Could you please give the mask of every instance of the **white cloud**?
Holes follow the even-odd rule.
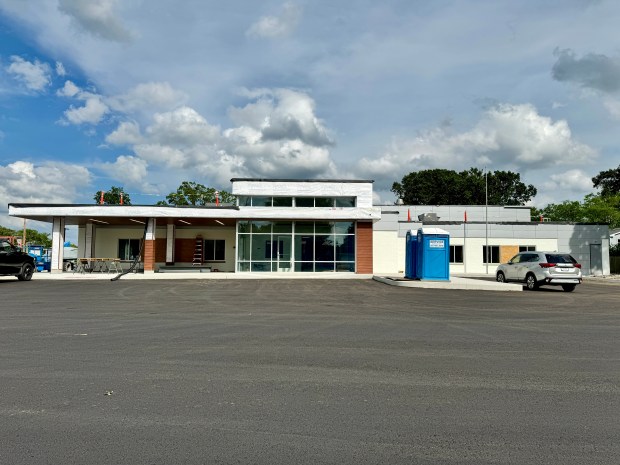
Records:
[[[182,105],[187,101],[188,97],[185,93],[175,89],[167,82],[149,82],[139,84],[125,94],[112,97],[109,100],[109,104],[113,109],[124,112],[143,111],[153,111],[170,110]]]
[[[63,77],[66,75],[66,71],[63,64],[61,62],[57,61],[55,65],[55,70],[57,75],[61,77]]]
[[[118,125],[117,129],[108,135],[107,135],[105,139],[107,143],[115,145],[133,145],[142,143],[143,141],[139,126],[135,121],[128,121],[126,122],[122,122]]]
[[[79,98],[85,101],[85,104],[81,107],[77,107],[70,106],[70,108],[64,112],[64,116],[67,122],[77,125],[84,124],[98,124],[109,111],[108,107],[102,100],[101,96],[94,94],[83,92],[79,94]]]
[[[12,75],[26,86],[30,90],[41,91],[50,85],[50,67],[47,63],[43,63],[38,60],[30,62],[18,56],[11,56],[11,64],[6,68],[8,73]]]
[[[287,2],[282,5],[282,10],[279,16],[264,16],[250,26],[246,33],[249,37],[268,38],[276,38],[290,35],[296,27],[301,17],[302,12],[302,8],[298,5],[292,2]]]
[[[75,200],[79,191],[89,185],[91,181],[91,175],[87,168],[78,165],[55,162],[47,162],[36,164],[25,161],[16,161],[6,165],[0,165],[0,215],[8,213],[7,203],[67,203]],[[4,224],[5,218],[0,217],[0,224]]]
[[[229,115],[234,122],[243,126],[247,126],[260,131],[263,140],[299,140],[316,147],[334,145],[322,121],[315,116],[315,102],[306,94],[298,91],[285,89],[255,91],[251,93],[257,101],[249,104],[242,108],[233,108],[229,110]]]
[[[485,165],[491,169],[509,169],[520,173],[554,166],[582,164],[592,160],[596,155],[596,151],[588,146],[574,140],[567,122],[563,120],[553,122],[550,118],[539,115],[535,107],[529,104],[519,105],[505,105],[496,106],[486,111],[482,118],[471,131],[452,135],[446,127],[436,128],[423,133],[412,139],[393,143],[386,153],[376,158],[364,158],[359,162],[357,170],[360,175],[374,177],[386,185],[401,178],[408,172],[434,168],[466,169],[473,166],[481,167]]]
[[[146,132],[150,137],[151,140],[161,144],[183,147],[201,145],[206,145],[217,143],[220,133],[220,128],[211,125],[197,112],[193,109],[188,107],[183,107],[171,112],[154,114],[154,124],[147,128]]]
[[[543,183],[543,189],[549,191],[562,191],[564,195],[568,195],[569,192],[584,194],[593,191],[592,176],[587,174],[583,171],[578,169],[573,169],[560,173],[549,174],[547,181]]]
[[[71,17],[80,28],[94,35],[111,41],[122,42],[127,42],[131,40],[132,36],[131,32],[123,25],[121,20],[116,15],[115,11],[116,7],[119,2],[116,0],[99,0],[95,2],[87,0],[59,0],[59,10]]]
[[[75,85],[72,81],[68,80],[67,80],[62,88],[57,91],[57,95],[64,97],[74,97],[80,93],[80,91],[79,87]]]
[[[134,156],[126,155],[122,155],[116,158],[115,163],[104,163],[100,168],[109,175],[123,183],[125,188],[126,186],[134,187],[146,192],[154,192],[154,187],[148,181],[148,164],[146,160]]]

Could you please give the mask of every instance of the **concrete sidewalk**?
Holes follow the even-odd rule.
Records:
[[[449,281],[441,281],[413,280],[405,278],[402,276],[374,276],[373,279],[382,283],[394,286],[418,288],[448,289],[469,290],[480,290],[510,292],[520,292],[524,289],[522,284],[517,284],[499,283],[492,280],[479,279],[451,276]]]

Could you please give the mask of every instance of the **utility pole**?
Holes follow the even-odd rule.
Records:
[[[22,242],[22,250],[25,250],[26,244],[26,220],[24,217],[23,223]]]

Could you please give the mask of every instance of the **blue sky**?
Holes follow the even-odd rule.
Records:
[[[391,184],[412,171],[432,168],[513,170],[539,189],[534,206],[580,198],[592,191],[591,178],[600,171],[620,166],[620,34],[620,3],[611,0],[453,1],[386,0],[382,2],[295,1],[129,0],[0,0],[0,225],[21,228],[21,221],[6,216],[9,202],[47,202],[90,203],[95,191],[122,185],[135,203],[154,204],[186,179],[229,191],[231,177],[314,178],[374,178],[377,202],[394,202]]]

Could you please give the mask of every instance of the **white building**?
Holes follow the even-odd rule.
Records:
[[[325,180],[231,179],[233,194],[239,199],[236,205],[193,207],[81,205],[53,204],[9,204],[9,214],[16,217],[52,223],[52,272],[62,272],[65,227],[71,225],[78,226],[79,257],[120,260],[126,264],[139,255],[145,273],[187,269],[242,273],[270,272],[291,273],[331,272],[388,275],[404,273],[406,232],[430,225],[440,227],[450,233],[451,273],[494,273],[496,265],[523,249],[569,252],[582,264],[584,274],[609,274],[609,234],[607,225],[531,222],[529,207],[469,206],[372,206],[372,180]],[[485,262],[484,251],[488,244],[489,263]]]

